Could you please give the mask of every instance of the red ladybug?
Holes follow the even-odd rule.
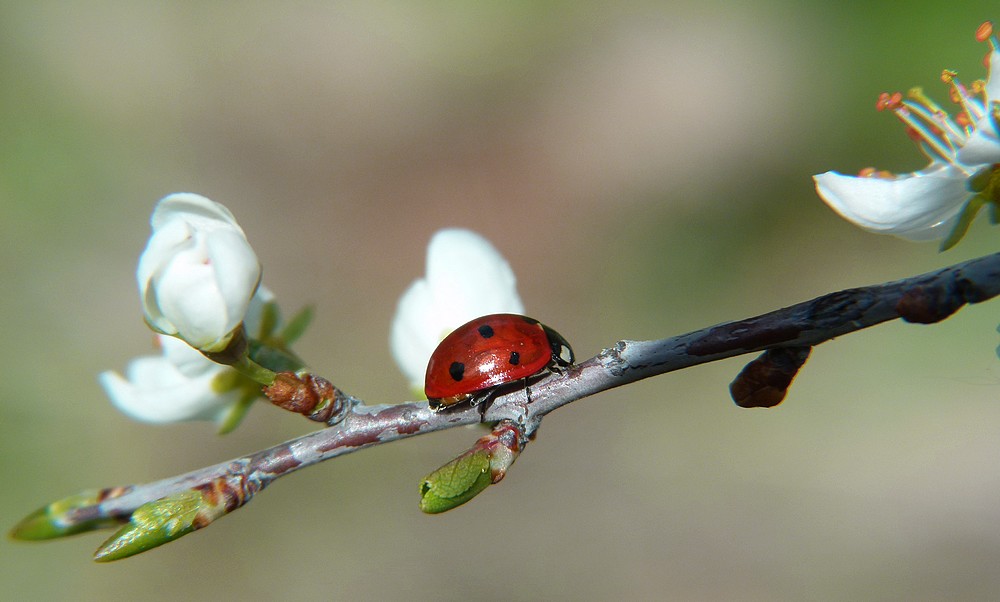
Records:
[[[477,318],[459,327],[445,338],[430,356],[425,378],[425,394],[432,410],[438,410],[474,398],[474,404],[492,394],[498,386],[534,376],[547,369],[552,370],[571,365],[574,360],[573,352],[567,341],[555,331],[532,318],[515,314],[493,314]]]

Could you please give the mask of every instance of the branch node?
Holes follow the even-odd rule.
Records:
[[[333,386],[327,379],[307,373],[302,375],[291,372],[279,372],[272,384],[263,388],[264,393],[272,403],[286,410],[301,414],[312,420],[332,425],[343,419],[350,408],[349,398]]]
[[[955,287],[927,287],[918,285],[904,291],[896,305],[895,309],[902,319],[908,322],[926,324],[936,323],[945,319],[960,309],[966,302],[965,296]]]
[[[811,347],[784,347],[767,350],[745,367],[730,385],[730,393],[735,403],[742,408],[763,407],[767,408],[777,406],[785,397],[790,384],[810,354]]]

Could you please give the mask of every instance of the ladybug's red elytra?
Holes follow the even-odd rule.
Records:
[[[445,338],[430,356],[425,378],[425,394],[432,410],[438,410],[474,398],[485,398],[498,386],[535,376],[541,372],[571,365],[574,360],[573,352],[567,341],[555,331],[534,319],[516,314],[492,314],[477,318],[459,327]]]

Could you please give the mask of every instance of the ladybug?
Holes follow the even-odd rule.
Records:
[[[495,392],[498,386],[535,376],[546,370],[556,371],[573,363],[574,355],[569,343],[557,332],[532,318],[515,314],[492,314],[477,318],[457,328],[442,341],[431,355],[425,377],[425,393],[431,409],[435,411],[472,399],[474,404],[487,398]]]

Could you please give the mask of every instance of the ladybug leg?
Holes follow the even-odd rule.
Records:
[[[470,402],[473,407],[480,407],[481,422],[485,422],[485,414],[492,403],[493,399],[499,391],[499,387],[493,387],[478,395],[475,395],[470,398]]]
[[[480,407],[481,422],[485,422],[485,414],[491,406],[497,396],[517,390],[518,381],[513,381],[510,383],[505,383],[480,392],[472,395],[469,399],[470,404],[474,407]],[[527,399],[527,403],[531,403],[531,394],[528,385],[531,377],[526,377],[520,380],[521,386],[525,391]]]
[[[562,376],[568,373],[568,369],[567,371],[568,365],[562,365],[556,362],[552,362],[545,368],[549,373],[558,376]]]

